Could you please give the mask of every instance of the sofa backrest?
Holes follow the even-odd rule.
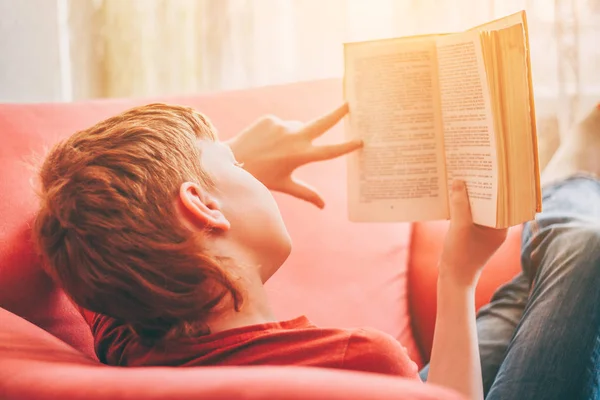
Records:
[[[272,113],[284,119],[310,120],[338,106],[343,101],[341,81],[337,80],[322,81],[243,91],[182,98],[157,99],[114,100],[66,104],[0,105],[0,269],[0,306],[27,319],[93,357],[92,341],[86,324],[61,291],[57,289],[42,271],[30,244],[30,226],[37,206],[30,180],[33,174],[27,164],[34,152],[43,156],[43,149],[74,132],[133,106],[158,101],[190,105],[207,114],[219,130],[222,138],[230,137],[263,114]],[[267,285],[278,316],[283,319],[305,314],[318,325],[345,327],[366,325],[385,331],[396,337],[404,344],[415,361],[420,364],[420,355],[412,333],[407,300],[407,267],[410,233],[410,224],[354,224],[347,221],[345,160],[339,160],[307,166],[298,171],[298,176],[316,186],[323,194],[327,203],[324,211],[317,210],[314,206],[286,196],[276,196],[294,242],[293,253],[284,266]],[[331,142],[344,139],[342,130],[340,126],[318,141]]]

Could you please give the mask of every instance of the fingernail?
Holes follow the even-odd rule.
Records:
[[[451,187],[453,191],[459,191],[463,190],[464,186],[464,182],[461,180],[454,180],[452,183],[452,187]]]

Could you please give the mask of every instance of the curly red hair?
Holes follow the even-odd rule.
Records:
[[[201,114],[190,108],[163,104],[151,104],[135,108],[105,120],[55,145],[47,156],[39,172],[41,205],[33,228],[33,237],[48,271],[75,303],[86,309],[112,317],[127,323],[141,338],[157,340],[166,336],[207,329],[202,320],[229,294],[238,311],[242,301],[241,289],[223,266],[222,262],[203,252],[202,237],[193,234],[180,222],[175,204],[182,182],[193,181],[209,189],[213,184],[210,177],[201,167],[198,139],[217,140],[211,123]]]

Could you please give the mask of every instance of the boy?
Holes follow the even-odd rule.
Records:
[[[188,108],[154,103],[125,112],[78,133],[53,148],[40,170],[41,204],[33,235],[50,272],[76,304],[90,312],[98,357],[103,362],[116,365],[247,365],[254,364],[305,365],[375,372],[418,379],[417,370],[402,347],[392,337],[370,329],[319,329],[303,317],[288,321],[277,321],[269,306],[263,285],[282,264],[291,250],[291,242],[269,189],[281,191],[323,206],[321,198],[308,186],[291,178],[293,170],[301,164],[340,156],[361,146],[353,142],[318,148],[310,143],[345,115],[345,106],[307,125],[264,119],[227,144],[219,143],[207,118]],[[505,239],[506,231],[479,227],[472,224],[465,185],[456,181],[451,192],[451,224],[440,263],[438,314],[428,382],[453,388],[470,398],[481,398],[483,394],[474,307],[474,288],[481,268]]]

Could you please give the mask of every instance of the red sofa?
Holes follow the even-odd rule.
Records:
[[[42,271],[30,243],[30,223],[37,207],[31,182],[33,158],[58,139],[129,107],[157,100],[193,106],[210,116],[224,138],[230,137],[258,117],[269,112],[287,119],[306,120],[320,115],[342,102],[341,82],[336,79],[242,91],[176,98],[97,101],[67,104],[0,104],[0,399],[134,399],[141,398],[164,399],[192,398],[301,399],[412,399],[457,398],[452,392],[422,384],[378,375],[310,368],[283,367],[193,368],[121,368],[102,366],[95,358],[91,334],[84,320],[63,294]],[[408,224],[356,224],[347,222],[345,164],[342,159],[308,166],[297,172],[323,193],[327,203],[324,212],[302,201],[281,195],[276,196],[294,242],[293,254],[268,285],[277,312],[282,319],[304,314],[319,325],[343,327],[370,326],[387,332],[398,338],[418,364],[422,365],[429,357],[435,317],[436,264],[447,222]],[[519,268],[519,232],[517,228],[483,274],[477,293],[478,306],[487,302],[496,287],[513,276]],[[339,126],[323,138],[324,143],[341,140],[344,132]]]

